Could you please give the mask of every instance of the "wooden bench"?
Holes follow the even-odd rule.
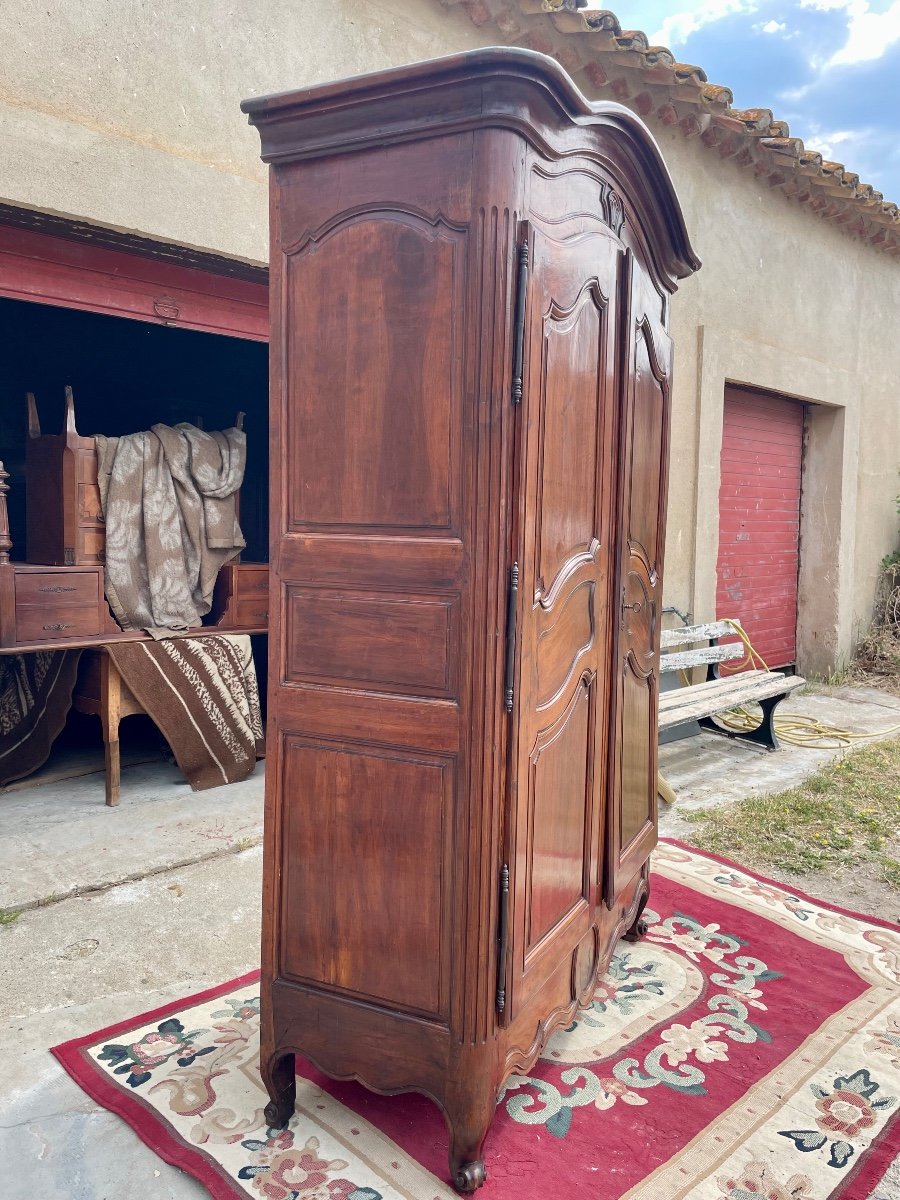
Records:
[[[719,675],[721,663],[743,659],[745,652],[743,642],[720,642],[736,634],[735,626],[726,620],[661,632],[660,672],[689,671],[702,665],[707,667],[707,681],[661,693],[659,705],[659,731],[694,721],[713,732],[758,743],[774,751],[779,745],[774,727],[774,712],[779,703],[788,695],[805,684],[804,678],[763,670],[750,670],[727,676]],[[763,714],[761,723],[752,730],[733,730],[715,722],[713,717],[732,708],[753,703],[759,704]]]

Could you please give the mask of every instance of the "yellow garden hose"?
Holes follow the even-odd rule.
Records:
[[[900,732],[900,724],[870,733],[857,733],[841,728],[829,726],[813,717],[785,713],[774,717],[774,728],[779,741],[795,746],[813,749],[831,749],[848,747],[855,743]],[[744,656],[734,665],[720,667],[720,673],[735,673],[748,667],[769,671],[768,666],[752,645],[745,631],[737,621],[726,619],[744,645]],[[760,722],[745,706],[738,706],[717,715],[717,719],[728,729],[735,732],[751,732]],[[674,803],[675,793],[663,776],[658,773],[657,788],[659,796],[668,803]],[[679,674],[686,687],[692,682],[686,671],[681,670]]]
[[[844,747],[873,738],[887,736],[900,730],[900,724],[881,730],[869,733],[855,733],[846,729],[828,726],[816,718],[786,713],[776,715],[773,722],[777,738],[787,744],[808,748],[825,749]],[[770,670],[762,657],[755,649],[745,631],[737,621],[726,619],[742,642],[745,650],[744,656],[736,665],[730,666],[729,674],[748,667]],[[758,720],[742,705],[717,716],[724,726],[736,732],[752,731],[758,724]]]

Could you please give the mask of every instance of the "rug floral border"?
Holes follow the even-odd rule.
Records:
[[[235,1200],[235,1178],[200,1146],[188,1142],[160,1117],[159,1110],[102,1073],[86,1051],[100,1042],[154,1022],[258,982],[260,970],[254,970],[215,986],[183,997],[52,1048],[51,1052],[76,1082],[96,1102],[125,1120],[140,1138],[160,1159],[189,1173],[207,1188],[214,1200]],[[683,851],[751,879],[785,897],[793,929],[802,936],[809,916],[801,905],[897,933],[893,923],[832,904],[785,885],[721,855],[703,851],[675,839],[660,839],[661,846]],[[842,1195],[865,1195],[877,1184],[894,1159],[893,1138],[883,1135],[842,1179]]]

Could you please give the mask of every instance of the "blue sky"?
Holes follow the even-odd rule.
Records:
[[[702,66],[711,82],[731,87],[738,108],[765,107],[789,123],[792,135],[802,137],[807,147],[841,163],[884,193],[885,198],[900,203],[900,0],[668,0],[610,0],[607,4],[592,0],[591,7],[610,7],[625,27],[646,31],[652,43],[669,46],[678,60]]]

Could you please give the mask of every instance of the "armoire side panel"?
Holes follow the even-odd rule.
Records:
[[[282,947],[282,971],[284,978],[348,991],[377,1003],[416,1011],[435,1017],[447,1016],[447,910],[444,893],[449,886],[445,831],[452,793],[452,768],[439,758],[413,758],[372,747],[330,745],[289,737],[284,745],[283,788],[291,798],[284,834],[291,853],[285,864],[281,921],[286,932]],[[304,912],[304,920],[291,919]]]
[[[271,994],[286,1006],[339,1004],[347,1039],[367,1025],[362,1011],[427,1027],[421,1042],[443,1047],[452,1016],[454,910],[459,869],[454,847],[465,802],[467,751],[460,729],[467,708],[471,516],[465,507],[471,464],[474,405],[468,378],[472,134],[403,146],[361,155],[352,171],[336,160],[292,164],[277,176],[275,188],[279,257],[274,271],[273,396],[279,415],[273,445],[273,595],[269,727],[276,748],[268,763],[272,784],[268,801],[270,879],[268,972],[283,985]],[[306,1030],[305,1051],[325,1069],[339,1070],[344,1051],[319,1023]],[[372,1082],[414,1072],[382,1064],[377,1043],[359,1039],[356,1073]],[[292,1034],[284,1012],[269,1011],[263,1026],[267,1054]]]

